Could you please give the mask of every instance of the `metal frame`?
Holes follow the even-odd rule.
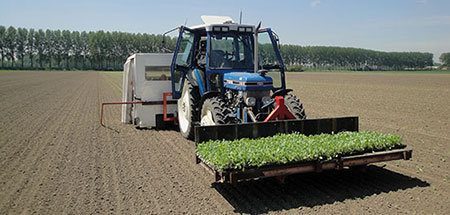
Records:
[[[168,117],[167,109],[167,105],[170,104],[176,104],[176,101],[170,100],[172,101],[167,101],[167,97],[172,95],[172,93],[170,92],[167,92],[163,93],[163,101],[145,101],[125,102],[106,102],[102,103],[101,108],[100,120],[100,124],[105,127],[103,120],[104,106],[107,105],[115,105],[132,104],[151,105],[163,105],[163,120],[166,121],[175,121],[179,119],[175,117]]]
[[[179,50],[180,45],[183,38],[183,34],[185,30],[190,32],[195,33],[194,31],[189,28],[185,26],[180,26],[179,29],[179,34],[174,53],[172,60],[171,67],[171,76],[172,94],[173,92],[172,97],[173,99],[177,99],[180,98],[182,93],[185,80],[186,74],[188,71],[183,71],[182,82],[180,83],[181,87],[179,92],[175,89],[175,85],[174,81],[175,73],[176,61]],[[194,37],[194,41],[195,43],[195,39]]]
[[[103,122],[103,118],[104,106],[107,105],[115,105],[132,104],[140,104],[144,103],[141,101],[137,101],[139,102],[108,102],[102,103],[101,107],[100,124],[103,126],[105,126]]]
[[[290,119],[295,119],[295,117],[288,109],[285,105],[284,102],[284,97],[282,96],[276,96],[275,99],[275,101],[277,104],[276,108],[270,113],[264,121],[265,122],[266,122],[278,119],[280,120],[284,120],[285,118]]]
[[[311,135],[325,133],[329,134],[344,131],[359,131],[358,117],[343,117],[339,118],[310,119],[304,120],[288,120],[250,123],[230,125],[208,126],[199,126],[195,127],[195,140],[196,144],[206,141],[219,139],[230,140],[245,138],[256,138],[272,136],[278,133],[288,133],[297,132],[307,135]],[[412,149],[393,149],[395,150],[372,152],[356,155],[343,156],[330,160],[313,161],[284,164],[269,165],[261,167],[251,167],[244,170],[235,170],[231,169],[222,171],[217,170],[205,163],[196,156],[194,161],[206,169],[212,174],[214,178],[213,182],[218,182],[235,183],[241,180],[245,180],[270,177],[282,177],[293,174],[311,172],[320,172],[324,170],[333,169],[341,170],[345,167],[360,166],[372,163],[402,159],[409,160],[412,155]]]
[[[206,126],[197,126],[194,128],[195,136],[195,141],[197,144],[205,141],[218,139],[231,140],[245,138],[256,138],[272,136],[281,133],[290,133],[297,132],[302,134],[309,135],[324,133],[337,133],[343,131],[358,131],[359,127],[358,122],[358,117],[342,117],[338,118],[325,118],[317,119],[295,120],[286,120],[262,122],[257,122],[238,124]]]
[[[277,59],[280,65],[279,66],[282,85],[281,87],[277,88],[273,88],[273,92],[274,92],[281,89],[286,89],[285,74],[285,70],[284,63],[281,56],[280,51],[278,47],[277,41],[275,39],[273,35],[273,30],[272,32],[271,28],[264,28],[266,29],[262,29],[257,33],[262,33],[266,32],[268,33],[272,43],[273,48],[274,48]]]
[[[408,160],[412,157],[412,149],[396,149],[395,150],[366,153],[359,155],[348,156],[338,157],[340,158],[324,161],[319,161],[301,162],[289,164],[268,166],[259,168],[250,168],[243,171],[237,170],[232,170],[218,171],[201,161],[197,157],[197,162],[206,169],[213,175],[213,182],[231,183],[232,184],[242,180],[272,177],[282,177],[294,174],[313,172],[321,172],[324,170],[340,170],[346,167],[361,166],[373,163],[386,161],[399,160],[399,159]]]
[[[167,98],[168,96],[172,96],[172,93],[168,92],[164,92],[166,93],[163,93],[163,121],[176,121],[179,119],[176,117],[168,117],[167,112],[167,105],[168,103]]]

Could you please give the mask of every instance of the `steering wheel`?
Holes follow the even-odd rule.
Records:
[[[224,54],[225,60],[231,61],[233,59],[234,55],[234,53],[230,53],[227,51],[226,50]]]

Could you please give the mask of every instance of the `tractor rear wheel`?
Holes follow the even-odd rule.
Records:
[[[302,104],[300,100],[294,95],[289,94],[284,97],[285,104],[286,106],[289,110],[296,118],[297,119],[306,119],[306,114]]]
[[[227,107],[225,103],[221,98],[217,97],[213,97],[205,100],[202,107],[200,120],[200,124],[201,126],[212,125],[217,125],[234,123],[235,122],[234,118],[230,116],[230,113],[232,113],[231,109]]]
[[[194,128],[195,124],[199,121],[198,107],[198,103],[200,100],[200,96],[198,88],[194,86],[186,79],[182,94],[180,98],[177,103],[178,109],[178,122],[181,134],[185,138],[193,140],[194,138]]]

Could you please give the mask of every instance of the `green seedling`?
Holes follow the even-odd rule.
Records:
[[[401,144],[402,139],[400,136],[389,134],[383,134],[376,132],[342,132],[335,134],[324,134],[307,136],[299,133],[285,134],[280,134],[270,137],[255,139],[242,139],[229,141],[227,140],[212,140],[205,142],[199,144],[196,149],[197,156],[204,162],[218,170],[233,169],[237,169],[241,170],[251,167],[258,167],[275,164],[284,164],[296,162],[322,160],[329,160],[343,156],[368,152],[388,150],[405,146]]]

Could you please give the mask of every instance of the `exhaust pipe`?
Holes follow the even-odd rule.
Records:
[[[257,73],[258,71],[258,32],[261,26],[261,22],[260,21],[257,27],[256,27],[254,32],[255,36],[254,35],[255,40],[254,45],[254,72]]]

